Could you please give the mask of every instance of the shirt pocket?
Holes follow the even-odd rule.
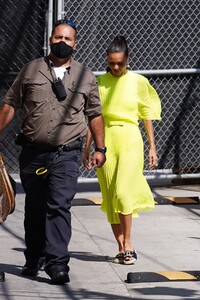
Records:
[[[83,109],[85,105],[86,95],[85,89],[81,88],[68,87],[67,91],[67,95],[66,102],[67,100],[67,105],[72,108],[76,111],[79,111]]]
[[[25,85],[25,100],[29,101],[30,102],[40,102],[47,101],[48,97],[49,99],[49,94],[48,90],[49,90],[48,82],[46,81],[36,80],[30,79]]]

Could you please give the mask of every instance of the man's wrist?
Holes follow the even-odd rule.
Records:
[[[95,152],[100,152],[104,154],[106,153],[107,149],[106,147],[95,147]]]

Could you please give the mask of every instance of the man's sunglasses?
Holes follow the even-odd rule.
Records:
[[[55,23],[53,27],[55,28],[56,27],[61,24],[66,24],[70,26],[76,31],[76,25],[72,20],[66,19],[65,18],[63,19],[57,20]]]

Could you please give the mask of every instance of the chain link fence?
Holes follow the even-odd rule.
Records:
[[[162,103],[162,122],[154,122],[155,128],[155,135],[160,163],[157,170],[153,172],[148,172],[148,145],[143,126],[141,128],[145,143],[145,166],[146,174],[153,174],[158,177],[162,172],[177,173],[200,173],[200,152],[199,119],[200,107],[199,74],[194,73],[188,74],[187,69],[199,68],[200,62],[200,33],[199,29],[200,21],[200,1],[161,1],[148,0],[130,1],[97,1],[64,1],[66,15],[77,23],[79,44],[77,48],[76,58],[82,61],[94,71],[104,71],[106,67],[106,49],[110,41],[118,34],[124,35],[128,41],[130,53],[130,69],[142,73],[143,70],[149,70],[145,74],[159,93]],[[83,177],[88,176],[87,172],[82,168]],[[178,68],[180,72],[172,72]]]
[[[145,174],[153,174],[159,177],[161,173],[169,172],[171,174],[200,174],[200,131],[199,124],[200,102],[200,84],[199,74],[200,58],[199,54],[200,44],[200,0],[177,0],[171,1],[157,0],[121,0],[103,1],[99,0],[69,1],[64,0],[62,15],[66,15],[76,22],[78,31],[78,45],[74,57],[85,64],[97,75],[106,70],[106,49],[111,40],[118,34],[123,35],[127,38],[130,52],[130,69],[143,74],[147,77],[159,93],[162,104],[162,122],[154,122],[155,128],[155,135],[159,158],[159,165],[157,170],[153,172],[148,171],[148,145],[142,124],[141,128],[145,143]],[[50,21],[48,17],[48,6],[50,2],[42,0],[30,1],[1,1],[0,42],[1,55],[0,60],[0,77],[1,81],[0,92],[0,100],[1,102],[6,91],[21,67],[27,61],[44,54],[48,46],[47,27]],[[13,122],[6,130],[1,138],[1,149],[11,172],[18,172],[18,164],[17,160],[20,149],[14,143],[14,136],[20,126],[20,115]],[[81,166],[81,178],[92,178],[97,176],[94,171],[88,172]],[[59,1],[54,1],[53,9]]]
[[[199,59],[199,53],[200,33],[199,28],[200,2],[197,0],[133,0],[94,1],[64,1],[65,5],[64,10],[67,16],[77,22],[79,44],[77,58],[79,58],[94,71],[105,70],[105,50],[113,37],[119,34],[125,35],[128,41],[130,50],[130,63],[131,69],[140,70],[175,69],[181,69],[195,67]]]
[[[23,1],[17,0],[6,0],[8,1],[0,0],[0,49],[1,53],[0,58],[0,103],[1,103],[6,92],[14,80],[21,67],[27,62],[44,54],[45,29],[47,21],[46,14],[48,7],[48,1],[44,0],[27,0]],[[20,148],[14,143],[15,135],[20,131],[20,113],[17,113],[17,116],[0,137],[0,151],[4,156],[5,162],[9,172],[14,173],[18,173],[18,159]]]

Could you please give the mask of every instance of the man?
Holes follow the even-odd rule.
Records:
[[[72,58],[73,51],[76,46],[76,25],[70,20],[65,19],[55,22],[50,40],[51,51],[48,57],[42,57],[26,64],[19,73],[4,99],[3,105],[0,111],[0,134],[11,121],[17,109],[23,108],[22,132],[19,136],[17,143],[23,146],[19,159],[21,181],[26,194],[25,203],[25,217],[24,221],[26,249],[24,251],[26,262],[22,270],[22,276],[36,276],[45,259],[45,270],[54,284],[61,284],[69,282],[69,259],[68,246],[71,236],[71,220],[70,207],[77,189],[77,182],[81,160],[81,153],[82,139],[87,131],[86,118],[93,135],[96,148],[94,155],[93,162],[96,167],[100,167],[105,163],[104,128],[97,84],[94,74]]]

